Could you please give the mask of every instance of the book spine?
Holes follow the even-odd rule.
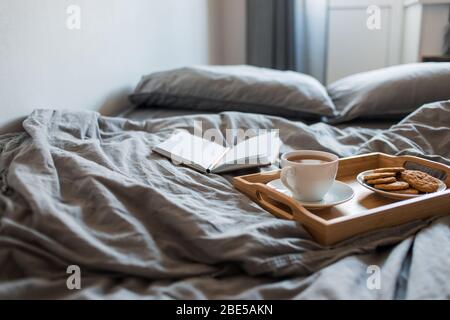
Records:
[[[226,154],[231,148],[229,147],[227,147],[221,155],[206,169],[206,173],[208,173],[208,174],[212,172],[216,166],[223,158]]]

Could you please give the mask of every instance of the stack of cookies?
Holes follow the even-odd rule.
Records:
[[[390,167],[388,168],[381,168],[373,170],[373,172],[364,176],[365,183],[371,185],[377,189],[395,193],[406,194],[410,194],[429,193],[437,191],[439,187],[439,180],[426,173],[415,170],[407,170],[402,167]]]

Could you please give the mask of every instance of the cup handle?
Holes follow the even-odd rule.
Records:
[[[293,169],[293,168],[289,166],[290,167],[286,167],[282,168],[280,176],[280,178],[283,184],[292,192],[294,192],[294,188],[289,184],[288,180],[288,176]]]

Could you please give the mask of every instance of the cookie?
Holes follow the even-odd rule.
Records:
[[[368,174],[364,176],[364,180],[372,180],[389,177],[395,177],[396,174],[392,172],[387,172],[383,173],[374,173]]]
[[[374,169],[373,172],[375,173],[392,172],[396,172],[394,173],[401,172],[402,172],[406,169],[402,167],[384,167],[386,168],[382,168]]]
[[[370,180],[367,180],[366,183],[374,185],[375,184],[386,184],[391,183],[396,181],[396,178],[394,177],[389,177],[385,178],[382,178]]]
[[[411,188],[407,188],[409,189],[399,190],[395,190],[391,191],[391,192],[399,194],[408,194],[415,195],[419,194],[419,191],[417,189]]]
[[[407,170],[401,173],[402,179],[410,184],[414,188],[420,191],[425,193],[429,193],[437,191],[439,187],[439,180],[426,173],[420,171],[414,170]]]
[[[409,184],[407,182],[401,181],[397,181],[392,183],[386,184],[378,184],[374,185],[374,188],[387,191],[398,190],[402,190],[407,189],[409,188]]]

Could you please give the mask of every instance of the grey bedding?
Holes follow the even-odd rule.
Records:
[[[204,66],[189,66],[156,72],[143,76],[133,93],[129,95],[129,100],[136,106],[159,106],[169,109],[207,110],[216,112],[225,111],[245,111],[250,112],[288,117],[294,116],[310,119],[317,119],[321,116],[333,117],[338,115],[325,87],[314,78],[308,75],[292,71],[283,71],[246,65]]]
[[[298,223],[274,218],[232,187],[229,176],[204,175],[184,167],[176,166],[151,151],[151,147],[168,137],[176,127],[192,130],[193,120],[201,120],[204,128],[279,128],[284,147],[282,151],[299,148],[306,148],[330,151],[342,156],[375,151],[397,154],[413,154],[450,164],[450,101],[424,106],[400,123],[387,130],[352,128],[339,129],[322,123],[309,126],[275,117],[229,112],[213,115],[177,117],[138,122],[120,118],[106,118],[92,112],[64,112],[48,110],[36,110],[24,122],[25,133],[0,135],[0,299],[25,298],[226,298],[238,299],[259,298],[352,298],[375,299],[450,298],[450,282],[447,277],[450,264],[450,216],[410,223],[357,237],[331,247],[318,246]],[[68,265],[78,265],[81,270],[81,290],[69,290],[66,285]],[[369,289],[366,284],[370,264],[381,267],[381,289]]]
[[[187,116],[209,114],[217,114],[216,112],[201,110],[173,109],[154,106],[150,107],[139,107],[133,108],[131,107],[125,108],[127,111],[119,115],[132,120],[139,121],[155,119],[159,119],[178,116]],[[360,119],[355,119],[350,122],[346,122],[341,124],[334,124],[334,127],[341,128],[341,129],[351,127],[358,127],[374,129],[387,129],[398,122],[391,119],[378,119],[374,120]],[[317,120],[309,120],[287,117],[283,117],[292,121],[301,121],[308,124],[312,124],[317,123]]]
[[[327,89],[336,109],[337,117],[329,118],[329,123],[339,123],[357,118],[380,118],[384,119],[389,118],[393,119],[403,117],[426,103],[450,99],[450,63],[415,63],[411,64],[405,64],[354,74],[339,80],[329,85]]]

